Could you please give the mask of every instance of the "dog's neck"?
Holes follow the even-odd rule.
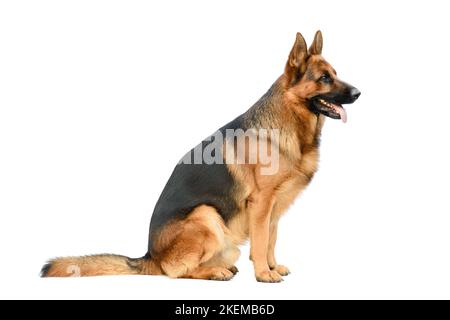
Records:
[[[313,113],[309,109],[306,101],[300,99],[289,93],[286,78],[283,74],[271,87],[244,115],[245,123],[245,127],[250,128],[278,129],[280,133],[280,139],[294,144],[298,146],[298,155],[292,154],[292,159],[297,158],[309,150],[319,148],[321,132],[325,119],[323,115]]]

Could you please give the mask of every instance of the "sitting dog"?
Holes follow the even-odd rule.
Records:
[[[275,257],[275,249],[279,219],[314,176],[318,166],[320,135],[326,117],[347,121],[347,114],[342,105],[353,103],[360,95],[360,90],[338,79],[335,69],[322,56],[322,33],[318,31],[309,50],[302,35],[298,32],[283,73],[266,93],[247,111],[206,139],[185,155],[175,168],[156,205],[151,219],[148,252],[144,257],[136,259],[115,255],[97,255],[54,259],[44,266],[41,273],[43,277],[87,276],[136,274],[145,275],[166,275],[172,278],[184,278],[218,280],[229,280],[237,273],[235,264],[240,254],[238,247],[250,238],[251,254],[256,280],[263,282],[280,282],[289,272],[288,268],[278,263]]]

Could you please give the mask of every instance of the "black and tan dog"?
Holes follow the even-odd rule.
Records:
[[[261,99],[246,112],[219,130],[226,137],[212,154],[214,158],[227,161],[192,163],[185,160],[176,166],[155,207],[150,226],[148,253],[144,257],[136,259],[114,255],[97,255],[54,259],[42,268],[42,276],[49,277],[140,274],[145,275],[166,275],[172,278],[184,278],[222,280],[230,280],[238,270],[234,265],[240,254],[238,247],[249,238],[256,279],[263,282],[278,282],[289,273],[289,269],[278,263],[275,257],[278,221],[282,215],[311,180],[318,167],[320,133],[326,117],[346,121],[346,113],[342,105],[352,103],[361,95],[357,89],[339,80],[334,69],[322,56],[322,36],[319,30],[309,50],[302,35],[298,33],[284,72]],[[270,147],[276,146],[277,162],[276,171],[264,175],[263,170],[267,165],[257,157],[255,161],[228,161],[236,159],[237,138],[249,130],[257,133],[260,129],[277,130],[277,140],[267,136]],[[244,160],[248,160],[262,145],[252,145],[245,139],[244,148]],[[200,144],[200,151],[205,151],[216,139],[211,137]],[[230,131],[238,132],[231,140],[225,133]],[[192,160],[194,150],[183,159]]]

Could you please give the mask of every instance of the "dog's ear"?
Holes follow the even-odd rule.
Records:
[[[320,30],[316,32],[314,40],[309,49],[309,54],[314,55],[318,55],[322,54],[323,40],[321,31]]]
[[[285,72],[291,82],[298,80],[305,71],[306,67],[306,63],[305,62],[307,58],[308,54],[306,42],[302,35],[299,33],[297,33],[295,42],[293,47],[290,53],[288,61],[286,65]]]
[[[289,56],[288,65],[292,68],[300,68],[305,61],[307,57],[307,47],[306,42],[302,35],[298,32],[297,33],[295,42]]]

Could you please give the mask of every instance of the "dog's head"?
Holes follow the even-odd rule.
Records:
[[[292,97],[300,102],[303,107],[316,114],[322,114],[334,119],[342,119],[345,123],[347,119],[346,111],[341,104],[350,104],[357,100],[361,93],[358,89],[342,81],[338,78],[335,70],[322,56],[322,49],[323,41],[321,32],[317,31],[313,42],[308,51],[305,40],[301,34],[297,33],[296,40],[290,54],[285,70],[285,74],[287,81],[287,93]]]

